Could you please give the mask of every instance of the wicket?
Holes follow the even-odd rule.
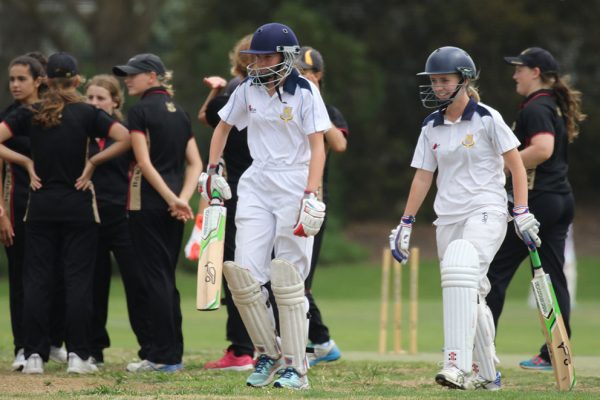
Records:
[[[381,301],[379,344],[379,354],[386,354],[387,346],[388,321],[389,309],[388,305],[390,294],[390,276],[393,265],[393,291],[392,295],[394,304],[393,341],[393,354],[402,354],[406,352],[402,349],[402,334],[403,330],[402,315],[402,264],[396,261],[392,262],[392,256],[389,248],[384,248],[382,260]],[[411,248],[410,254],[409,295],[409,354],[417,354],[417,349],[418,302],[418,282],[419,248]]]

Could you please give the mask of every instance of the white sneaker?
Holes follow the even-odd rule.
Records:
[[[20,349],[19,349],[11,366],[12,370],[15,371],[21,371],[25,366],[27,362],[24,355],[24,349],[22,348]]]
[[[501,373],[496,371],[496,378],[493,382],[484,378],[478,374],[473,375],[465,380],[465,390],[478,390],[482,389],[485,390],[496,391],[501,389]]]
[[[62,347],[51,346],[50,348],[49,359],[55,362],[60,363],[67,363],[68,359],[67,355],[67,351]]]
[[[455,389],[459,389],[466,390],[465,383],[468,376],[465,372],[453,365],[450,365],[443,368],[435,377],[435,381],[440,385]]]
[[[30,374],[42,374],[44,371],[44,361],[38,353],[35,353],[30,355],[27,359],[26,363],[21,373]]]
[[[98,372],[98,368],[91,361],[91,357],[86,360],[82,360],[76,353],[70,352],[68,355],[68,364],[67,373],[85,374]]]
[[[147,360],[143,360],[138,362],[129,363],[125,369],[129,372],[166,372],[175,372],[179,371],[183,369],[183,363],[171,364],[166,364],[154,363]]]

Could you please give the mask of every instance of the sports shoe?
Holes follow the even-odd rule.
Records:
[[[316,344],[312,345],[313,353],[307,352],[307,359],[308,357],[310,368],[321,362],[330,362],[338,360],[341,356],[341,353],[334,340],[328,340],[330,341],[320,344]]]
[[[254,369],[254,361],[252,357],[245,354],[240,356],[236,356],[233,350],[229,349],[230,350],[226,350],[224,356],[217,360],[208,362],[204,366],[205,369],[223,370],[240,371],[245,371]]]
[[[126,368],[127,371],[136,373],[141,372],[174,372],[179,371],[183,369],[183,363],[171,364],[166,364],[154,363],[150,361],[146,360],[142,360],[141,362],[137,362],[129,363]]]
[[[464,385],[465,390],[477,390],[481,389],[493,391],[501,390],[501,373],[496,371],[496,378],[494,381],[490,381],[484,378],[479,374],[475,374],[467,378]]]
[[[278,379],[274,383],[274,387],[279,388],[287,388],[291,389],[302,390],[309,389],[310,385],[306,374],[302,376],[292,367],[288,367],[283,371]]]
[[[466,390],[465,383],[467,378],[467,374],[465,372],[453,365],[449,365],[442,369],[435,377],[435,381],[440,385],[455,389],[459,389]]]
[[[68,364],[67,373],[85,374],[98,372],[97,366],[92,363],[92,357],[90,357],[86,360],[81,359],[76,353],[70,352],[68,355]]]
[[[25,366],[27,362],[24,355],[24,350],[25,349],[21,348],[17,351],[17,353],[11,367],[13,371],[21,371]]]
[[[38,353],[35,353],[30,355],[27,359],[26,363],[22,370],[22,373],[29,374],[42,374],[44,371],[44,361]]]
[[[91,356],[90,358],[90,362],[96,366],[96,367],[100,368],[104,366],[104,361],[98,361],[95,357]]]
[[[543,371],[551,371],[552,367],[551,363],[545,360],[538,355],[536,355],[530,359],[520,362],[519,366],[524,369]]]
[[[68,359],[67,355],[67,351],[62,347],[51,346],[50,348],[49,359],[55,362],[60,363],[67,363]]]
[[[248,386],[259,387],[265,386],[269,384],[274,380],[274,376],[280,369],[282,365],[281,359],[273,359],[263,354],[257,358],[254,372],[248,377],[246,382]]]

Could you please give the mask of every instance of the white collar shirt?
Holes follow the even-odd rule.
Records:
[[[308,136],[315,133],[326,131],[332,126],[324,103],[317,87],[309,81],[299,75],[297,71],[293,70],[277,93],[271,97],[263,87],[251,84],[251,79],[247,79],[240,84],[231,96],[227,104],[218,112],[222,120],[240,130],[248,128],[248,145],[254,164],[277,167],[296,165],[308,165],[311,155]]]
[[[478,103],[471,98],[461,117],[455,123],[445,120],[443,112],[437,111],[429,115],[424,121],[411,164],[412,167],[432,172],[438,171],[436,182],[437,192],[434,204],[434,209],[438,217],[434,224],[445,225],[456,223],[465,219],[477,212],[486,211],[494,211],[507,214],[507,194],[504,187],[505,181],[503,154],[519,146],[519,141],[497,111],[482,103]]]

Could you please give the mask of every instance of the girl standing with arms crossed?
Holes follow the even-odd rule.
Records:
[[[540,237],[544,243],[539,252],[544,271],[550,275],[567,331],[571,335],[570,320],[571,302],[563,267],[565,259],[565,243],[569,227],[574,217],[574,198],[568,178],[567,146],[579,135],[579,123],[587,117],[581,112],[581,93],[571,88],[567,80],[559,75],[559,64],[549,52],[539,47],[525,49],[519,56],[504,58],[507,63],[516,67],[513,75],[517,93],[525,98],[518,113],[514,127],[515,136],[523,143],[519,152],[528,174],[529,199],[531,208],[539,218],[542,228]],[[528,255],[527,249],[516,245],[518,238],[510,229],[487,274],[493,287],[487,298],[497,326],[504,303],[507,288],[519,266]],[[523,369],[552,370],[548,349],[544,343],[536,356],[519,364]]]
[[[106,328],[111,276],[111,251],[117,261],[124,286],[130,324],[140,346],[138,354],[141,359],[145,359],[150,346],[147,308],[146,304],[147,296],[143,276],[138,265],[138,257],[134,250],[130,234],[126,208],[130,165],[132,161],[132,153],[128,152],[96,168],[93,176],[94,188],[97,198],[100,221],[98,248],[94,281],[94,303],[91,340],[91,353],[97,366],[104,364],[104,348],[110,347],[110,339]],[[110,75],[97,75],[90,79],[86,86],[86,98],[88,103],[105,111],[120,121],[124,120],[121,111],[124,100],[123,92],[117,79]],[[114,141],[109,138],[102,138],[90,141],[90,156],[112,145]]]
[[[84,98],[75,90],[80,82],[76,60],[68,53],[56,53],[49,57],[47,68],[48,89],[38,107],[21,107],[6,118],[0,126],[0,144],[13,137],[26,136],[30,137],[32,159],[0,145],[0,157],[23,166],[28,171],[31,182],[25,225],[25,266],[23,279],[25,291],[24,318],[26,364],[23,373],[44,373],[44,363],[48,360],[50,345],[48,337],[48,315],[55,266],[60,265],[64,277],[66,297],[66,344],[69,358],[67,373],[90,373],[98,370],[90,361],[89,340],[89,328],[92,309],[92,286],[98,229],[98,216],[90,179],[96,166],[126,151],[130,146],[127,130],[104,112],[84,103]],[[109,148],[87,159],[89,139],[109,136],[117,142]]]
[[[438,217],[435,221],[443,300],[444,334],[444,366],[434,379],[438,384],[452,388],[500,390],[500,377],[495,368],[494,323],[484,299],[491,287],[486,275],[489,265],[502,242],[507,228],[507,220],[504,166],[510,170],[515,191],[515,226],[519,233],[524,232],[539,246],[538,223],[527,208],[527,195],[525,170],[517,149],[519,143],[498,112],[481,102],[473,82],[478,76],[474,62],[464,50],[454,47],[442,47],[434,51],[427,60],[424,72],[418,74],[429,78],[431,84],[420,86],[421,99],[425,108],[438,108],[424,120],[411,166],[416,169],[403,217],[389,237],[393,256],[399,261],[406,262],[409,256],[409,241],[415,217],[432,184],[434,172],[438,171],[436,183],[438,188],[434,208]]]
[[[227,199],[231,195],[225,179],[219,175],[217,164],[225,146],[231,128],[248,129],[248,144],[253,162],[239,180],[236,220],[237,232],[236,239],[235,262],[224,262],[224,271],[234,302],[238,309],[258,355],[255,370],[246,381],[248,386],[266,386],[272,382],[277,371],[283,369],[273,386],[304,390],[309,387],[306,356],[308,303],[304,291],[304,280],[309,272],[314,234],[319,232],[325,213],[325,205],[315,197],[322,175],[325,158],[323,134],[331,125],[318,89],[312,83],[301,77],[293,65],[300,48],[297,38],[290,28],[278,23],[269,23],[258,28],[252,38],[250,49],[242,52],[254,55],[256,61],[248,66],[248,79],[238,86],[223,109],[219,113],[221,119],[214,132],[211,142],[208,173],[201,176],[202,195]],[[279,310],[281,343],[277,338],[267,292],[263,286],[269,281]],[[273,250],[276,258],[271,261]]]
[[[183,341],[180,297],[177,289],[175,272],[183,235],[184,222],[194,216],[188,202],[196,189],[202,163],[188,116],[172,99],[172,91],[168,84],[171,76],[158,56],[149,53],[135,55],[125,65],[113,67],[113,74],[123,76],[130,96],[138,96],[142,99],[128,111],[128,121],[136,163],[130,182],[128,204],[131,238],[143,272],[148,293],[148,307],[147,312],[150,317],[151,346],[142,362],[129,363],[127,370],[131,372],[153,371],[174,372],[182,369]]]

